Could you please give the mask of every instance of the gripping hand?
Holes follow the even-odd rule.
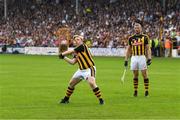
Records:
[[[148,58],[147,63],[148,67],[152,62],[151,59],[149,59]]]
[[[126,67],[127,69],[128,65],[128,61],[124,61],[124,67]]]
[[[61,54],[63,53],[59,54],[59,59],[64,59],[64,56]]]

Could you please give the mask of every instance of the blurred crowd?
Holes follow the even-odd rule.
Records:
[[[8,10],[7,20],[1,19],[0,24],[0,46],[5,44],[20,47],[29,46],[50,47],[54,47],[59,45],[59,39],[63,39],[67,38],[62,36],[60,37],[55,34],[58,29],[66,27],[70,30],[70,36],[76,34],[80,34],[84,36],[86,41],[93,47],[102,47],[117,48],[126,46],[128,38],[133,32],[132,24],[135,19],[139,19],[143,21],[144,25],[144,33],[148,34],[153,42],[156,40],[160,41],[164,41],[168,38],[173,39],[176,43],[180,42],[180,0],[166,0],[166,7],[163,7],[163,3],[160,2],[163,0],[137,0],[133,2],[132,0],[112,0],[104,2],[103,0],[98,1],[94,0],[79,0],[78,12],[76,8],[75,0],[68,0],[59,3],[48,1],[42,3],[28,2],[24,4],[16,5],[12,5]]]

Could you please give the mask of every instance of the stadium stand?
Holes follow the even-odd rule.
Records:
[[[139,19],[143,20],[146,34],[148,34],[152,40],[155,39],[161,39],[165,38],[165,34],[169,34],[174,41],[177,41],[177,37],[179,40],[180,22],[180,1],[176,0],[167,0],[166,6],[164,9],[162,6],[161,0],[146,0],[146,2],[142,2],[142,0],[138,0],[131,5],[132,0],[118,0],[114,2],[107,3],[107,0],[105,2],[101,1],[98,2],[94,0],[85,0],[87,1],[80,0],[79,10],[79,14],[76,14],[75,8],[75,4],[73,0],[67,0],[64,2],[57,3],[47,0],[42,3],[38,3],[31,1],[26,0],[26,2],[15,0],[14,4],[10,4],[8,7],[8,19],[2,19],[0,23],[0,46],[5,44],[13,46],[21,47],[28,46],[49,47],[53,47],[58,46],[57,37],[52,33],[59,27],[65,25],[70,29],[72,35],[78,33],[85,36],[85,39],[92,42],[92,47],[101,47],[116,48],[123,47],[127,45],[127,39],[133,30],[131,28],[134,19]],[[162,28],[164,31],[162,34],[159,32]],[[55,30],[53,26],[57,26]],[[61,23],[57,25],[57,23]],[[1,14],[2,17],[2,11]]]

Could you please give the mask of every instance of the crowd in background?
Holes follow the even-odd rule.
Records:
[[[6,44],[20,47],[29,46],[34,46],[53,47],[58,46],[58,37],[54,33],[58,27],[67,27],[71,30],[71,35],[80,34],[84,36],[86,40],[91,42],[92,47],[105,47],[114,48],[123,47],[127,45],[128,38],[133,32],[132,24],[135,19],[139,19],[143,21],[144,25],[144,32],[149,35],[155,47],[156,46],[161,45],[154,40],[165,41],[168,37],[168,39],[176,41],[176,43],[180,42],[180,2],[177,0],[167,0],[165,9],[162,5],[161,0],[143,0],[137,0],[132,3],[132,0],[113,0],[108,3],[101,1],[97,2],[96,0],[79,0],[79,7],[77,13],[76,8],[75,1],[71,0],[67,0],[59,3],[51,2],[40,3],[28,2],[26,4],[16,5],[12,5],[8,10],[7,20],[1,18],[0,25],[0,45]]]

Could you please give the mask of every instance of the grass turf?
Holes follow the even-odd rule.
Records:
[[[89,86],[85,81],[78,84],[70,100],[70,103],[65,105],[61,104],[58,104],[59,100],[64,97],[68,82],[71,77],[78,67],[67,64],[62,60],[58,60],[56,56],[36,56],[14,55],[0,55],[0,119],[106,119],[176,119],[180,119],[180,59],[164,58],[154,58],[152,64],[149,68],[150,88],[150,97],[144,97],[144,91],[143,80],[140,75],[139,82],[139,93],[137,98],[132,97],[133,91],[132,74],[129,69],[125,77],[125,84],[121,85],[120,78],[123,73],[123,58],[113,57],[95,57],[95,61],[97,69],[97,83],[101,90],[105,101],[105,105],[99,105],[97,100]]]

